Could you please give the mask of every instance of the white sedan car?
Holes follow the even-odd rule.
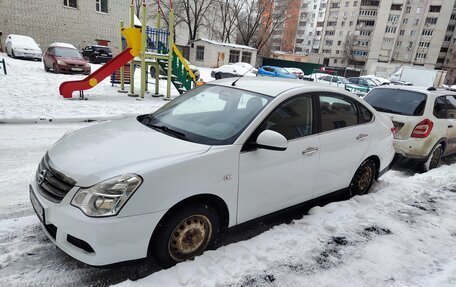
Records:
[[[42,57],[42,51],[34,40],[34,39],[28,36],[11,34],[6,37],[5,43],[5,51],[8,56],[15,58],[21,58],[32,59],[36,60],[41,61]]]
[[[31,202],[42,223],[43,230],[58,247],[71,256],[90,265],[103,265],[155,256],[165,267],[194,257],[213,246],[219,233],[228,228],[313,199],[337,192],[361,195],[368,192],[373,182],[388,169],[394,155],[392,123],[363,102],[345,91],[314,83],[283,79],[241,78],[236,83],[231,79],[216,81],[190,91],[167,104],[155,112],[129,119],[100,124],[67,134],[48,150],[38,167],[35,180],[30,185]]]

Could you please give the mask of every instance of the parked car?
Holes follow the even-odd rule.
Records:
[[[83,57],[87,59],[92,63],[98,64],[101,63],[105,63],[112,59],[112,52],[110,48],[106,46],[96,45],[90,45],[86,47],[85,47],[82,52]]]
[[[240,66],[246,70],[252,73],[252,74],[256,74],[258,73],[258,69],[257,69],[252,65],[248,63],[242,62],[238,62],[231,65]]]
[[[217,80],[227,78],[243,76],[256,76],[255,71],[249,70],[251,69],[247,66],[242,65],[238,64],[229,64],[227,65],[223,65],[220,67],[212,70],[211,75],[211,77],[215,78]]]
[[[413,84],[411,82],[399,80],[390,80],[390,84],[394,85],[405,86],[412,86]]]
[[[371,75],[363,75],[365,76],[360,76],[360,78],[367,78],[373,81],[379,85],[383,85],[390,84],[390,80],[387,79],[382,77]]]
[[[73,45],[65,43],[53,43],[48,48],[43,56],[43,62],[45,71],[48,72],[52,69],[55,73],[65,73],[74,74],[79,73],[88,75],[91,71],[91,67],[87,60],[83,58],[79,52]]]
[[[5,43],[5,51],[7,55],[13,58],[17,58],[32,59],[37,61],[41,61],[42,55],[42,51],[39,46],[34,39],[28,36],[11,34],[6,37]]]
[[[297,78],[302,79],[305,75],[304,73],[301,69],[297,68],[284,68],[285,70],[291,74],[295,75]]]
[[[391,118],[397,130],[395,137],[394,144],[397,153],[404,157],[419,161],[423,170],[426,171],[438,167],[441,157],[456,153],[456,93],[444,90],[440,90],[409,87],[389,86],[382,86],[372,90],[364,99],[378,111],[383,113]]]
[[[231,79],[213,81],[187,92],[153,113],[132,118],[99,124],[66,134],[49,149],[40,163],[30,189],[31,201],[48,237],[62,250],[74,258],[91,265],[103,265],[154,255],[165,267],[189,259],[212,247],[220,231],[282,209],[338,191],[354,195],[361,195],[367,193],[375,179],[387,170],[394,156],[392,122],[346,91],[295,80],[250,77],[239,79],[233,87]]]
[[[265,76],[272,77],[287,78],[295,79],[297,78],[295,75],[291,74],[286,70],[284,68],[272,66],[263,66],[259,68],[258,73],[259,76]]]
[[[194,74],[197,81],[200,80],[200,72],[198,68],[199,67],[197,67],[189,62],[189,61],[185,59],[186,62],[190,69],[193,73]],[[150,70],[149,70],[151,78],[155,78],[155,67],[154,65],[150,65]],[[160,73],[159,75],[164,77],[165,79],[167,76],[167,74],[165,70],[162,70],[164,69],[160,67]]]
[[[359,96],[360,97],[364,97],[367,93],[369,90],[369,88],[359,85],[352,83],[347,79],[344,77],[332,75],[328,75],[318,78],[317,82],[323,83],[329,85],[339,87],[351,92]]]
[[[347,80],[354,84],[368,88],[369,90],[378,86],[380,85],[376,83],[376,82],[368,78],[356,77],[351,77]]]

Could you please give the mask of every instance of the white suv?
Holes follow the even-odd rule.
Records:
[[[426,89],[414,87],[396,86],[382,86],[372,90],[364,99],[378,111],[383,112],[389,116],[397,130],[395,137],[394,145],[397,153],[407,158],[416,159],[422,163],[422,168],[427,171],[438,166],[442,156],[444,156],[456,153],[456,93],[444,90],[437,90],[433,88]]]

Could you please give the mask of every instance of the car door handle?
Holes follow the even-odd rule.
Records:
[[[451,125],[448,125],[448,128],[453,128],[455,126]]]
[[[356,140],[360,140],[359,141],[363,140],[369,136],[366,134],[359,134],[356,138]]]
[[[317,151],[318,153],[318,148],[316,147],[310,147],[306,149],[307,150],[302,151],[302,155],[305,156],[310,156],[316,153]]]

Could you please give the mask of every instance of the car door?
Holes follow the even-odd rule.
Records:
[[[448,126],[447,124],[448,129],[447,133],[448,143],[448,150],[447,154],[454,153],[456,153],[456,96],[447,96],[446,98],[447,110]]]
[[[368,125],[372,125],[372,114],[369,118],[369,111],[350,97],[337,93],[320,92],[319,96],[320,116],[321,120],[320,147],[320,158],[316,177],[315,190],[315,197],[327,194],[348,187],[353,175],[364,157],[369,145],[371,136]],[[367,115],[367,119],[361,121],[358,115],[362,112]]]
[[[242,150],[239,161],[239,188],[237,221],[241,223],[305,201],[312,198],[316,168],[318,163],[319,149],[320,144],[318,135],[316,131],[314,110],[314,98],[310,95],[300,95],[285,101],[270,113],[249,139]],[[277,151],[259,148],[249,148],[249,142],[255,142],[257,136],[266,129],[275,131],[285,136],[289,142],[286,151]]]

